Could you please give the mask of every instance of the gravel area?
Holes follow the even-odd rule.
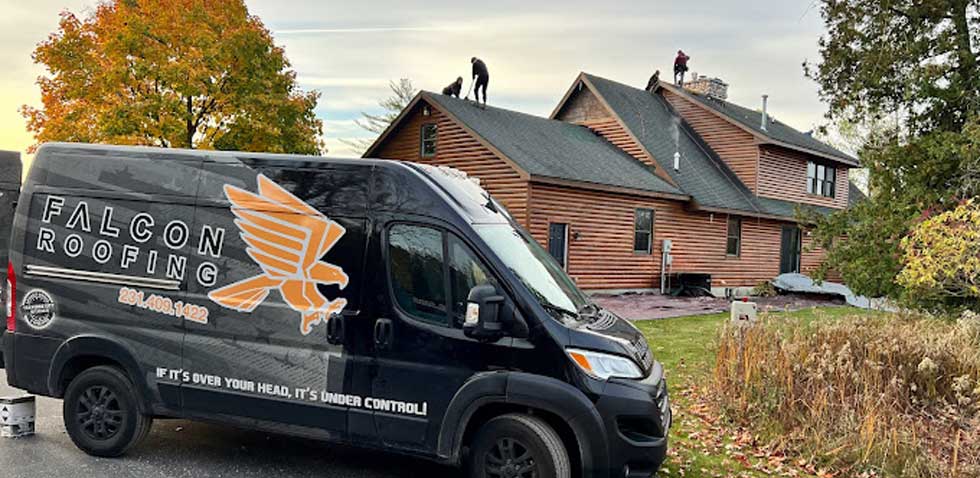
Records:
[[[729,310],[730,299],[709,297],[676,297],[651,293],[647,294],[599,295],[592,296],[596,303],[627,319],[636,320],[647,320],[724,312]],[[787,294],[773,297],[757,297],[748,299],[758,304],[760,311],[772,310],[781,311],[798,310],[818,306],[844,306],[844,298],[833,296]]]
[[[37,397],[37,435],[18,439],[0,438],[0,478],[68,478],[91,477],[124,478],[397,478],[463,477],[460,471],[421,460],[382,452],[329,444],[322,442],[183,420],[156,420],[148,437],[122,457],[110,459],[92,457],[77,449],[68,437],[63,426],[61,400]],[[7,386],[5,372],[0,369],[0,397],[22,396],[23,392]]]

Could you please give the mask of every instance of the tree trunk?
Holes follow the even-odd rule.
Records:
[[[186,130],[186,147],[189,149],[193,149],[193,139],[195,131],[195,127],[193,119],[192,99],[191,95],[186,98],[187,109]]]
[[[969,0],[952,0],[952,19],[954,24],[956,43],[957,69],[965,91],[969,92],[974,96],[973,101],[969,101],[967,106],[970,113],[975,113],[978,108],[976,99],[977,91],[977,59],[972,50],[972,38],[967,11]]]

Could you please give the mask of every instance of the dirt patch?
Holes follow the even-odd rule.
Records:
[[[625,294],[612,296],[606,295],[598,295],[592,296],[596,303],[622,317],[633,320],[646,320],[724,312],[729,310],[731,301],[725,298],[703,297],[678,297],[656,294]],[[748,299],[758,304],[760,311],[790,311],[819,306],[842,306],[846,304],[842,297],[798,294],[786,294],[773,297],[756,297]]]

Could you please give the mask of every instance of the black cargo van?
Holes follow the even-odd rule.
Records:
[[[633,325],[592,303],[554,261],[476,182],[457,170],[394,161],[48,143],[40,148],[21,191],[12,230],[8,274],[11,308],[3,343],[9,384],[29,392],[63,399],[65,427],[77,446],[94,456],[119,456],[146,434],[154,417],[184,417],[383,449],[466,466],[471,477],[628,477],[652,475],[664,459],[671,416],[662,366],[653,359],[644,337]]]

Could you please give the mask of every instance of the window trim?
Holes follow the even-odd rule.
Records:
[[[837,173],[840,168],[836,165],[830,165],[826,163],[808,160],[806,172],[806,193],[809,195],[824,198],[835,199],[837,191]],[[829,195],[823,192],[829,183]],[[828,178],[828,170],[833,172]],[[809,176],[812,168],[813,176]],[[822,169],[823,175],[819,175]]]
[[[656,216],[656,212],[654,208],[646,208],[638,207],[634,209],[634,222],[632,231],[633,239],[633,255],[652,255],[654,247],[654,236]],[[649,231],[641,231],[637,229],[637,221],[640,211],[650,211],[650,227]],[[648,233],[648,242],[646,251],[637,249],[636,236],[637,232],[644,232]]]
[[[726,257],[732,257],[737,258],[741,256],[742,234],[742,223],[743,225],[742,217],[730,214],[726,220],[726,236],[725,247]],[[736,250],[734,254],[729,251],[728,243],[733,237],[731,233],[732,220],[737,221],[738,226],[736,240]]]
[[[432,122],[422,123],[420,127],[420,147],[419,154],[421,158],[431,158],[436,156],[438,151],[438,123]],[[433,149],[432,153],[426,153],[425,145],[427,140],[425,136],[426,128],[431,126],[435,132],[431,140]]]

